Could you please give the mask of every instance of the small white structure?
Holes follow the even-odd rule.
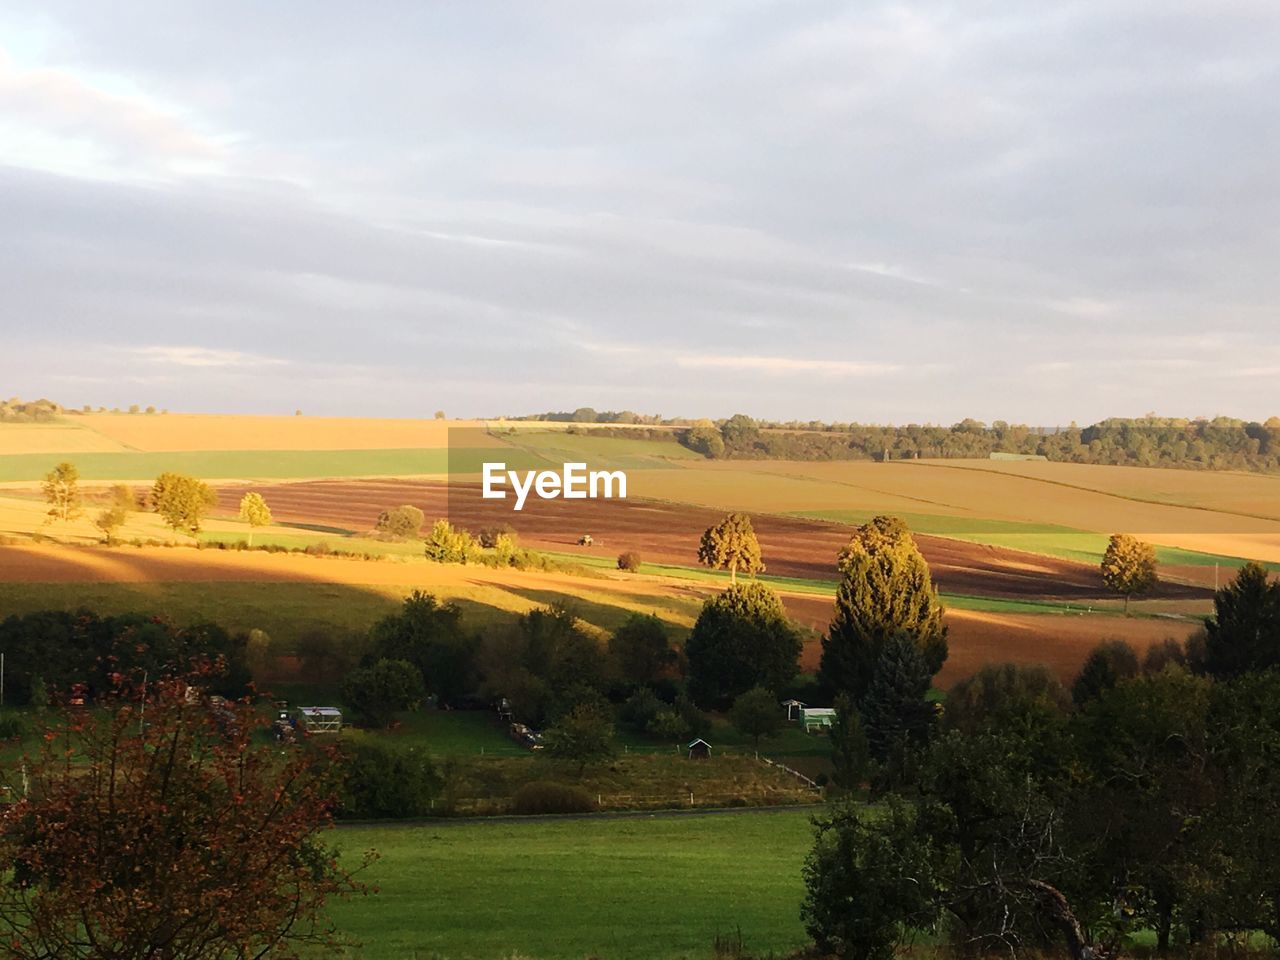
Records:
[[[313,706],[299,707],[298,714],[298,725],[308,734],[330,733],[340,733],[343,725],[343,719],[341,711],[335,707]]]
[[[810,732],[815,729],[829,728],[834,724],[836,716],[835,708],[800,708],[800,721],[805,731]]]
[[[795,721],[800,719],[806,705],[805,703],[794,699],[789,699],[780,704],[786,709],[788,721]]]
[[[705,740],[698,738],[687,744],[688,755],[690,759],[710,759],[712,751],[711,745]]]

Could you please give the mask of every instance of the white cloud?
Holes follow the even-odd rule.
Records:
[[[3,134],[0,159],[90,176],[108,171],[174,172],[218,169],[225,156],[225,145],[196,131],[178,112],[141,93],[122,94],[107,90],[72,71],[52,68],[23,68],[0,48],[0,130]]]
[[[859,361],[806,359],[774,356],[711,356],[681,356],[676,359],[677,366],[690,369],[722,369],[759,372],[773,375],[802,374],[877,376],[895,373],[903,369],[900,365]]]
[[[157,346],[129,348],[127,352],[141,361],[160,365],[200,368],[280,366],[288,364],[287,360],[233,350],[186,346]]]

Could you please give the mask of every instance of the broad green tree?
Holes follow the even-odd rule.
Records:
[[[1156,552],[1152,545],[1127,534],[1116,534],[1111,536],[1101,564],[1101,574],[1106,587],[1124,596],[1126,616],[1131,597],[1144,594],[1154,588],[1158,581]]]
[[[49,505],[48,515],[51,521],[69,522],[82,515],[82,503],[78,485],[79,477],[77,468],[71,462],[60,462],[45,476],[42,485],[44,496]]]
[[[152,485],[151,502],[156,513],[176,532],[182,532],[194,537],[199,534],[204,516],[211,507],[216,504],[216,495],[210,486],[197,478],[172,472],[167,472],[160,475]]]
[[[912,806],[891,797],[884,810],[873,812],[854,804],[843,805],[816,819],[816,841],[802,871],[806,889],[800,916],[820,953],[848,960],[891,960],[918,930],[934,926],[941,914],[942,891],[936,875],[943,864]]]
[[[729,716],[730,721],[736,730],[746,736],[752,737],[754,749],[758,754],[761,739],[776,736],[783,727],[784,719],[782,709],[774,692],[761,686],[757,686],[735,698]]]
[[[711,423],[703,425],[695,425],[686,431],[682,442],[689,448],[711,459],[715,459],[723,456],[725,449],[724,441],[720,430]]]
[[[615,754],[613,720],[606,709],[595,703],[584,703],[575,707],[566,715],[545,731],[543,740],[544,754],[549,757],[577,764],[577,772],[580,777],[588,764],[603,762]]]
[[[726,706],[739,695],[756,686],[782,690],[797,673],[802,646],[800,635],[792,625],[777,594],[762,582],[752,581],[732,586],[706,601],[685,645],[690,692],[696,702],[703,707]]]
[[[414,591],[404,602],[399,612],[385,617],[375,625],[370,634],[372,651],[375,657],[411,662],[419,669],[425,688],[447,705],[474,691],[477,640],[463,628],[461,609],[454,603],[441,603],[431,594]]]
[[[403,660],[381,659],[368,667],[358,668],[349,674],[343,685],[343,699],[362,721],[376,728],[388,728],[397,712],[416,708],[423,699],[424,693],[421,674],[417,667]]]
[[[272,512],[262,495],[256,492],[247,492],[240,501],[239,512],[240,519],[250,525],[249,544],[252,545],[254,529],[272,524]]]
[[[1076,705],[1081,707],[1098,698],[1124,680],[1139,674],[1140,666],[1136,652],[1126,641],[1116,639],[1102,641],[1091,650],[1073,684],[1071,694]]]
[[[740,513],[731,513],[720,522],[707,529],[702,536],[698,552],[698,562],[714,569],[729,569],[732,584],[736,583],[737,570],[753,575],[766,570],[762,560],[760,546],[748,515]]]
[[[1232,677],[1280,665],[1280,581],[1272,580],[1265,567],[1255,562],[1243,565],[1234,580],[1217,592],[1215,599],[1215,615],[1206,622],[1205,671],[1216,677]]]
[[[824,686],[834,693],[848,692],[859,705],[886,644],[895,636],[906,635],[917,645],[931,677],[941,668],[947,657],[946,627],[943,621],[943,609],[931,580],[930,572],[905,523],[897,518],[881,516],[858,528],[837,561],[842,578],[837,590],[834,615],[822,645],[820,676]]]
[[[608,645],[609,653],[622,679],[632,684],[642,685],[649,684],[658,679],[662,673],[673,661],[675,657],[667,631],[656,615],[632,613],[611,637]]]

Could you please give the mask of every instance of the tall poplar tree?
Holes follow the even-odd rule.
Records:
[[[899,634],[909,637],[917,647],[930,676],[937,674],[948,654],[943,611],[927,565],[902,519],[880,515],[857,529],[837,564],[843,576],[837,590],[834,615],[822,645],[820,680],[833,693],[848,693],[860,706],[881,655],[889,640]]]

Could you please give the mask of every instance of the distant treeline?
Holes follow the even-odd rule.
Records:
[[[4,400],[0,400],[0,423],[34,423],[51,422],[64,415],[90,414],[94,412],[119,414],[125,412],[132,414],[144,414],[168,413],[168,410],[158,410],[154,405],[144,408],[137,404],[130,405],[125,411],[118,407],[108,409],[104,406],[93,407],[87,404],[79,408],[68,408],[56,402],[43,398],[33,401],[24,401],[17,396]]]
[[[1197,419],[1149,417],[1133,419],[1111,418],[1089,426],[1039,427],[997,421],[989,425],[969,418],[949,426],[913,424],[894,426],[847,423],[757,421],[742,414],[718,421],[645,416],[628,411],[599,413],[587,407],[572,412],[539,414],[518,419],[603,425],[590,433],[622,437],[672,440],[711,458],[742,459],[831,460],[847,459],[986,458],[996,453],[1042,457],[1059,462],[1264,471],[1280,471],[1280,416],[1261,422],[1229,418]],[[609,430],[610,424],[645,424],[669,429]]]
[[[61,406],[49,400],[24,401],[17,397],[13,397],[7,400],[0,400],[0,423],[29,423],[48,422],[53,420],[64,410]]]

